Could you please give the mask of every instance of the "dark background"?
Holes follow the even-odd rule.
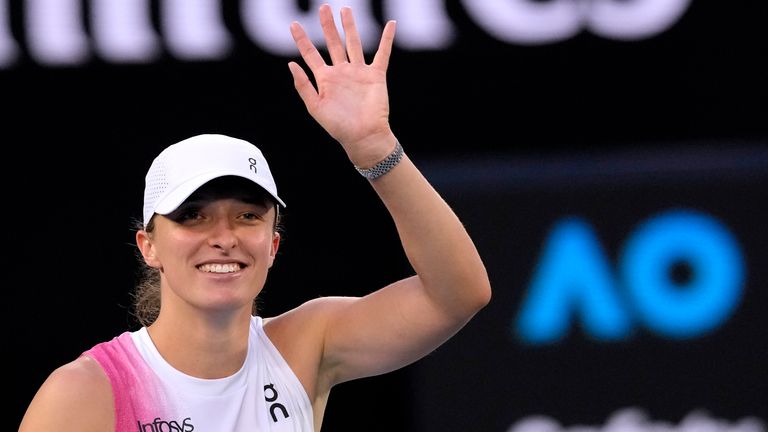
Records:
[[[768,322],[763,311],[768,304],[768,193],[768,70],[763,61],[768,50],[768,6],[762,1],[692,2],[681,19],[663,33],[637,40],[611,40],[585,31],[559,42],[535,46],[497,41],[474,22],[458,2],[446,2],[446,11],[458,30],[457,39],[447,49],[415,51],[396,46],[390,64],[391,123],[409,155],[464,220],[486,262],[494,288],[494,301],[453,339],[421,361],[396,372],[340,385],[332,393],[323,430],[504,431],[523,418],[543,414],[565,425],[604,425],[614,413],[630,406],[644,411],[651,421],[678,423],[697,409],[729,423],[751,416],[768,422]],[[183,61],[166,53],[148,64],[116,64],[97,57],[72,66],[41,65],[25,51],[24,2],[8,2],[11,30],[21,49],[17,62],[0,66],[0,100],[3,116],[7,277],[5,315],[10,328],[11,424],[18,423],[38,387],[52,370],[94,345],[136,325],[130,317],[130,294],[136,275],[132,222],[141,215],[144,174],[155,154],[166,145],[198,133],[223,133],[248,139],[263,148],[287,206],[281,254],[262,295],[262,316],[275,315],[318,295],[362,295],[410,273],[389,217],[366,182],[352,168],[339,146],[309,117],[294,90],[285,57],[267,53],[249,39],[238,24],[237,2],[222,2],[222,13],[236,44],[230,56],[217,61]],[[592,340],[575,323],[567,339],[544,347],[528,347],[508,334],[549,229],[564,216],[579,215],[592,223],[612,264],[629,232],[641,222],[669,208],[692,208],[714,216],[732,231],[745,256],[746,279],[739,307],[723,325],[701,337],[674,341],[640,328],[628,339],[611,343]],[[380,19],[382,2],[372,2]]]

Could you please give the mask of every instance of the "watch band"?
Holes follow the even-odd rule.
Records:
[[[387,157],[370,168],[364,169],[355,166],[355,169],[364,177],[370,180],[375,179],[387,173],[401,161],[404,154],[404,150],[397,139],[395,148]]]

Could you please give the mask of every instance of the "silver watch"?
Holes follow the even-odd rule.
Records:
[[[364,169],[355,166],[355,169],[364,177],[370,180],[375,179],[387,173],[401,161],[404,154],[403,148],[402,147],[398,140],[394,149],[387,157],[370,168]]]

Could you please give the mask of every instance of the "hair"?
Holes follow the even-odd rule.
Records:
[[[160,270],[147,264],[137,247],[136,255],[139,266],[137,281],[132,295],[133,305],[133,315],[140,325],[146,327],[154,323],[159,315],[161,305]],[[275,211],[275,217],[273,227],[274,232],[281,233],[283,232],[282,220],[283,216],[279,213],[280,206],[273,199],[263,192],[266,201],[270,202],[274,205]],[[155,229],[155,216],[153,216],[146,226],[138,219],[134,221],[133,230],[144,230],[151,236]],[[256,315],[258,311],[258,297],[254,299],[252,306],[252,314]]]

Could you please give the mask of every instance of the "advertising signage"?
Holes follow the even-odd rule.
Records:
[[[729,148],[678,152],[675,157],[663,152],[604,153],[594,158],[573,158],[444,162],[429,165],[429,173],[465,222],[484,257],[494,288],[494,301],[453,340],[429,356],[414,369],[418,430],[467,430],[533,432],[572,430],[639,431],[764,431],[768,426],[765,400],[768,384],[763,365],[768,348],[762,309],[768,300],[766,269],[768,232],[759,222],[767,216],[768,148]]]
[[[385,21],[398,20],[387,79],[392,127],[408,155],[461,217],[480,250],[493,286],[492,302],[450,341],[414,364],[392,373],[339,385],[331,395],[324,424],[327,430],[534,432],[567,431],[766,431],[768,419],[768,320],[768,265],[768,102],[768,3],[760,1],[589,0],[332,0],[333,9],[351,5],[368,55],[372,55]],[[315,43],[322,42],[317,0],[0,0],[0,102],[2,106],[9,251],[25,270],[13,269],[4,311],[13,328],[9,350],[23,355],[12,358],[13,417],[19,419],[46,375],[90,347],[136,325],[129,311],[137,272],[134,227],[141,214],[144,175],[157,151],[171,143],[199,133],[222,133],[250,140],[264,151],[286,203],[284,242],[261,299],[263,316],[273,316],[321,295],[362,295],[412,273],[384,208],[335,142],[310,118],[294,88],[287,62],[299,59],[288,25],[299,20]]]

